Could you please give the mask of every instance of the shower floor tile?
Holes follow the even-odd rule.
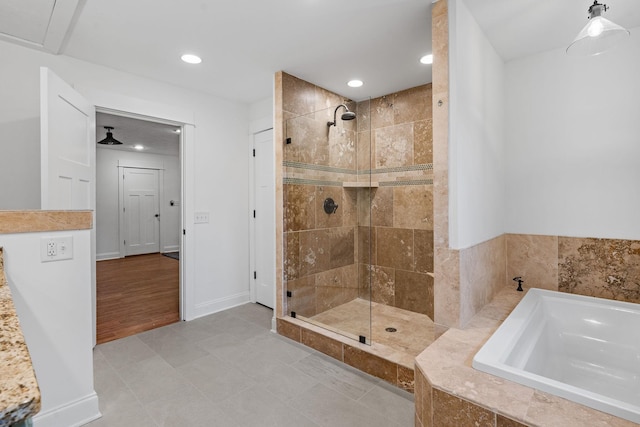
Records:
[[[414,358],[433,342],[437,338],[435,324],[428,316],[421,314],[373,302],[358,298],[307,319],[313,323],[357,340],[360,335],[366,336],[368,342],[383,345]],[[388,332],[386,328],[394,328],[396,332]]]

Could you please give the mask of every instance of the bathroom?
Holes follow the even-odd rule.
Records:
[[[640,147],[635,141],[640,129],[634,114],[633,100],[625,94],[638,92],[637,69],[638,37],[632,29],[630,42],[605,55],[584,58],[567,56],[563,47],[542,52],[528,51],[512,58],[500,56],[477,21],[481,15],[475,2],[438,2],[433,5],[433,99],[433,170],[428,171],[432,207],[434,270],[432,313],[435,338],[448,328],[466,328],[503,289],[515,289],[514,277],[523,276],[526,286],[634,302],[638,302],[640,228],[633,214],[640,204],[634,185],[640,178],[633,160],[638,158]],[[278,332],[377,376],[410,390],[415,387],[418,411],[425,407],[424,377],[417,374],[415,386],[400,358],[386,357],[389,352],[376,352],[375,332],[373,342],[357,343],[359,337],[313,322],[303,313],[303,320],[293,319],[288,306],[300,304],[295,295],[287,298],[285,286],[279,286]],[[291,241],[286,222],[291,213],[286,187],[288,178],[305,179],[291,172],[299,170],[286,163],[276,181],[285,183],[281,196],[286,240],[282,243],[285,281],[289,267]],[[368,186],[361,184],[356,196],[336,198],[347,216],[350,205],[370,196]],[[282,123],[282,141],[286,140],[292,116],[279,109],[276,91],[276,124]],[[343,302],[356,295],[362,299],[362,289],[339,289]],[[330,121],[334,109],[327,106],[323,119]],[[282,144],[282,159],[286,162],[289,144]],[[544,409],[558,417],[560,405]],[[378,178],[358,175],[359,180],[375,182]],[[346,105],[360,118],[359,106]],[[616,83],[601,77],[616,74]],[[377,291],[372,280],[371,302]],[[333,108],[345,100],[334,99]],[[348,133],[352,122],[343,122]],[[396,368],[396,376],[385,374]],[[276,80],[277,90],[285,85]],[[344,188],[343,195],[355,191]],[[362,244],[362,234],[355,241]],[[316,171],[313,179],[323,175]],[[371,202],[372,210],[380,208]]]
[[[436,21],[451,28],[451,51],[456,53],[447,63],[451,70],[434,70],[433,95],[433,248],[434,255],[433,320],[444,329],[467,326],[500,289],[514,289],[513,276],[523,276],[527,285],[633,300],[637,294],[637,264],[637,242],[640,238],[636,212],[640,206],[636,184],[639,179],[637,136],[640,128],[634,94],[638,93],[638,29],[631,27],[631,44],[624,49],[594,58],[566,59],[563,47],[541,52],[528,52],[522,57],[506,60],[497,56],[488,35],[476,23],[482,16],[477,5],[480,1],[449,1],[451,22]],[[245,284],[245,267],[248,257],[243,242],[249,239],[245,228],[248,196],[233,186],[217,186],[215,193],[208,191],[212,182],[238,182],[247,187],[245,170],[228,166],[246,163],[246,147],[225,142],[246,140],[246,106],[215,100],[197,109],[197,116],[211,118],[198,123],[198,140],[213,143],[198,145],[198,156],[190,157],[198,173],[196,182],[201,205],[208,209],[220,199],[230,200],[232,209],[218,211],[219,221],[198,226],[197,241],[202,257],[213,261],[199,265],[195,279],[202,310],[216,308],[244,289],[215,287],[219,282]],[[81,87],[97,88],[192,109],[192,93],[61,57],[41,55],[9,45],[1,45],[6,57],[11,57],[15,66],[3,68],[3,73],[25,92],[15,100],[21,106],[24,98],[36,104],[37,66],[42,63],[63,70],[63,76]],[[362,357],[357,339],[349,348],[324,339],[329,334],[310,328],[305,332],[294,328],[300,341],[326,344],[328,350]],[[413,380],[404,363],[396,363],[393,381],[410,389]],[[286,295],[280,294],[279,322],[283,329],[297,323],[283,322]],[[367,188],[350,188],[343,192],[366,198]],[[205,244],[213,238],[229,243],[222,249]],[[11,107],[4,112],[10,118],[28,109]],[[335,111],[327,106],[324,132]],[[341,199],[335,215],[343,214],[347,206]],[[231,160],[218,156],[222,150],[233,155]],[[416,396],[420,396],[425,384],[415,385]],[[359,117],[363,111],[348,104]],[[544,18],[552,19],[554,15],[546,10]],[[580,4],[579,22],[585,18]],[[60,319],[63,310],[50,316]],[[38,140],[33,131],[28,140]],[[612,13],[620,9],[612,4]]]

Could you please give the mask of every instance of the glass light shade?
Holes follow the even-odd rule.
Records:
[[[577,55],[597,55],[602,53],[629,36],[629,31],[622,27],[600,16],[594,16],[580,32],[573,42],[569,46],[566,51],[568,54]]]

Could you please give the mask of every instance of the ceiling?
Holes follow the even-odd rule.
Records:
[[[572,42],[579,32],[587,23],[588,9],[594,0],[463,0],[491,43],[503,60],[507,61],[554,49],[565,48]],[[605,3],[609,8],[604,17],[628,29],[640,27],[640,0],[600,0],[601,3]]]
[[[431,0],[181,0],[120,0],[98,1],[76,0],[1,0],[0,5],[0,38],[32,47],[66,55],[160,81],[249,104],[272,95],[273,73],[282,70],[355,100],[387,94],[431,81],[431,66],[418,64],[419,57],[431,51]],[[503,60],[509,60],[568,45],[585,23],[590,0],[463,0]],[[640,27],[640,0],[606,0],[611,8],[606,17],[628,28]],[[188,65],[178,59],[185,52],[199,54],[203,59],[202,65]],[[347,88],[346,81],[357,77],[366,83],[360,89]]]
[[[122,145],[98,145],[100,148],[124,151],[129,151],[175,156],[179,156],[179,144],[180,136],[176,131],[177,127],[165,124],[114,115],[98,112],[96,115],[96,142],[104,139],[106,135],[106,130],[103,126],[109,126],[114,128],[112,131],[115,139],[123,143]],[[144,149],[140,151],[133,148],[137,144],[143,145]]]

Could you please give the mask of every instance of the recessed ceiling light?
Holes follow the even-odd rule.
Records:
[[[143,150],[144,148],[144,146],[140,144],[135,144],[133,148],[137,150]]]
[[[185,62],[191,64],[198,64],[202,62],[202,60],[199,56],[191,54],[185,54],[181,56],[181,59]]]
[[[420,58],[420,63],[425,64],[432,64],[433,62],[433,55],[431,54],[427,54],[429,55],[425,55]]]
[[[363,81],[355,79],[354,80],[350,80],[347,84],[350,88],[351,87],[355,88],[360,87],[363,85]]]

